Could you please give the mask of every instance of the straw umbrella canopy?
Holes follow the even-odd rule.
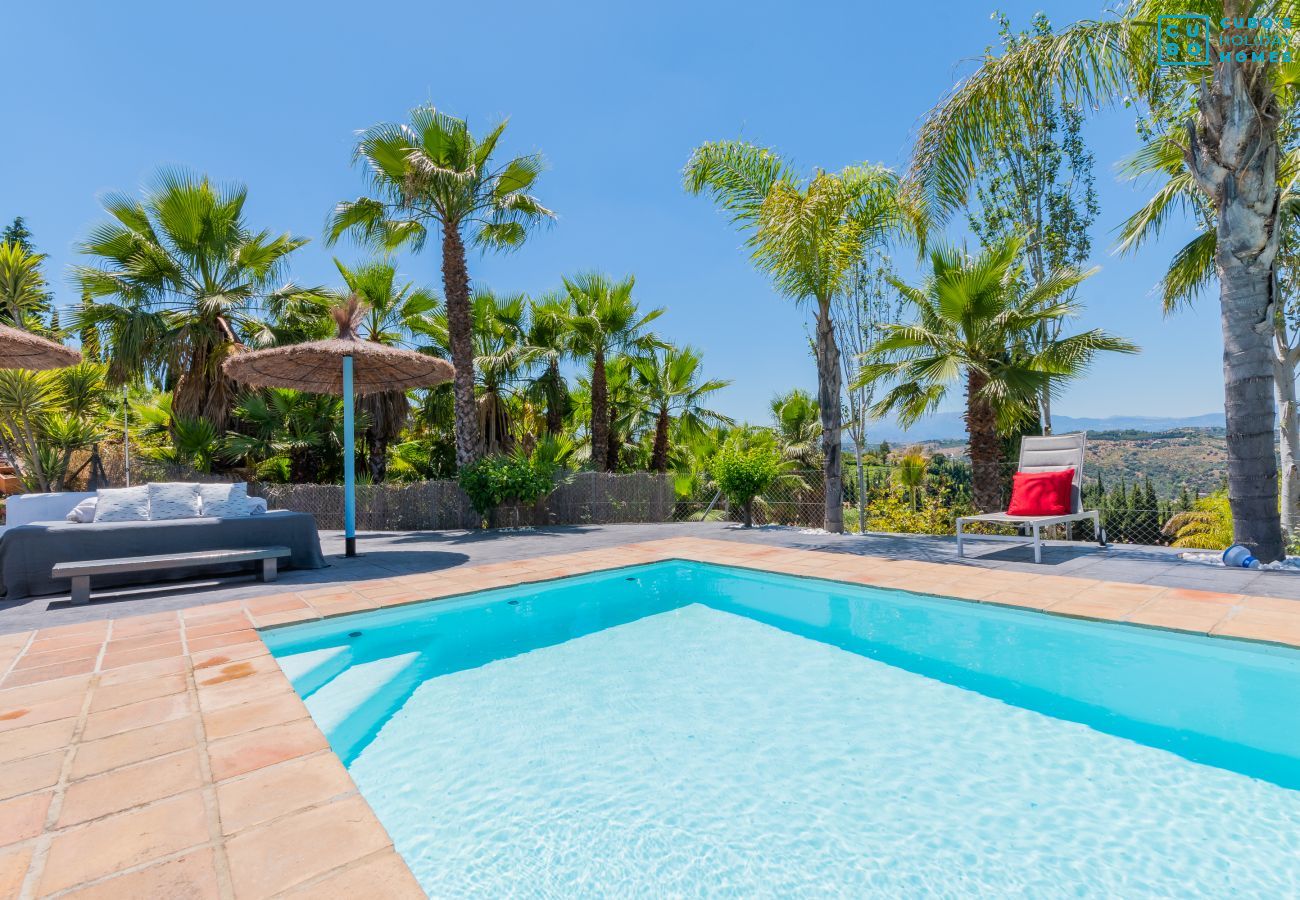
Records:
[[[367,309],[354,294],[330,311],[338,326],[338,338],[237,353],[226,359],[222,368],[230,378],[251,387],[286,387],[308,392],[341,396],[344,400],[345,543],[347,556],[355,556],[355,496],[354,397],[370,394],[435,386],[451,380],[454,370],[449,362],[435,357],[362,339],[358,333],[359,324]]]
[[[45,370],[62,368],[78,364],[81,360],[81,354],[73,349],[23,330],[0,324],[0,368],[8,368],[32,370]]]

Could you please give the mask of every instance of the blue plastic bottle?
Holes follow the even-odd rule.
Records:
[[[1259,569],[1261,564],[1251,553],[1247,547],[1240,545],[1233,545],[1223,552],[1222,561],[1226,567],[1238,567],[1252,569]]]

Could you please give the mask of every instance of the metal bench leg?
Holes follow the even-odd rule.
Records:
[[[957,558],[963,558],[963,522],[959,519],[956,524],[957,554]]]
[[[90,576],[86,575],[80,575],[71,577],[71,603],[74,605],[88,605],[90,598]]]
[[[270,558],[262,560],[258,575],[258,580],[262,582],[273,582],[277,579],[278,567],[276,558]]]
[[[1041,563],[1041,531],[1039,525],[1033,524],[1033,537],[1034,559],[1035,563]]]

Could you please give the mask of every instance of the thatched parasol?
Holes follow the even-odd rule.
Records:
[[[438,358],[361,339],[357,328],[366,310],[355,294],[330,311],[338,326],[339,336],[334,339],[238,353],[224,360],[223,369],[230,378],[252,387],[287,387],[307,392],[337,395],[344,397],[345,543],[347,556],[355,556],[355,491],[354,396],[433,386],[451,380],[453,373],[451,364]]]
[[[0,324],[0,368],[9,368],[33,370],[44,370],[62,368],[75,365],[81,361],[81,354],[73,349],[25,331]]]

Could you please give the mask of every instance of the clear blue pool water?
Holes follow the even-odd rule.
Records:
[[[264,638],[430,896],[1300,896],[1300,653],[1280,648],[1057,618],[1036,613],[704,564],[666,562],[273,630]]]

